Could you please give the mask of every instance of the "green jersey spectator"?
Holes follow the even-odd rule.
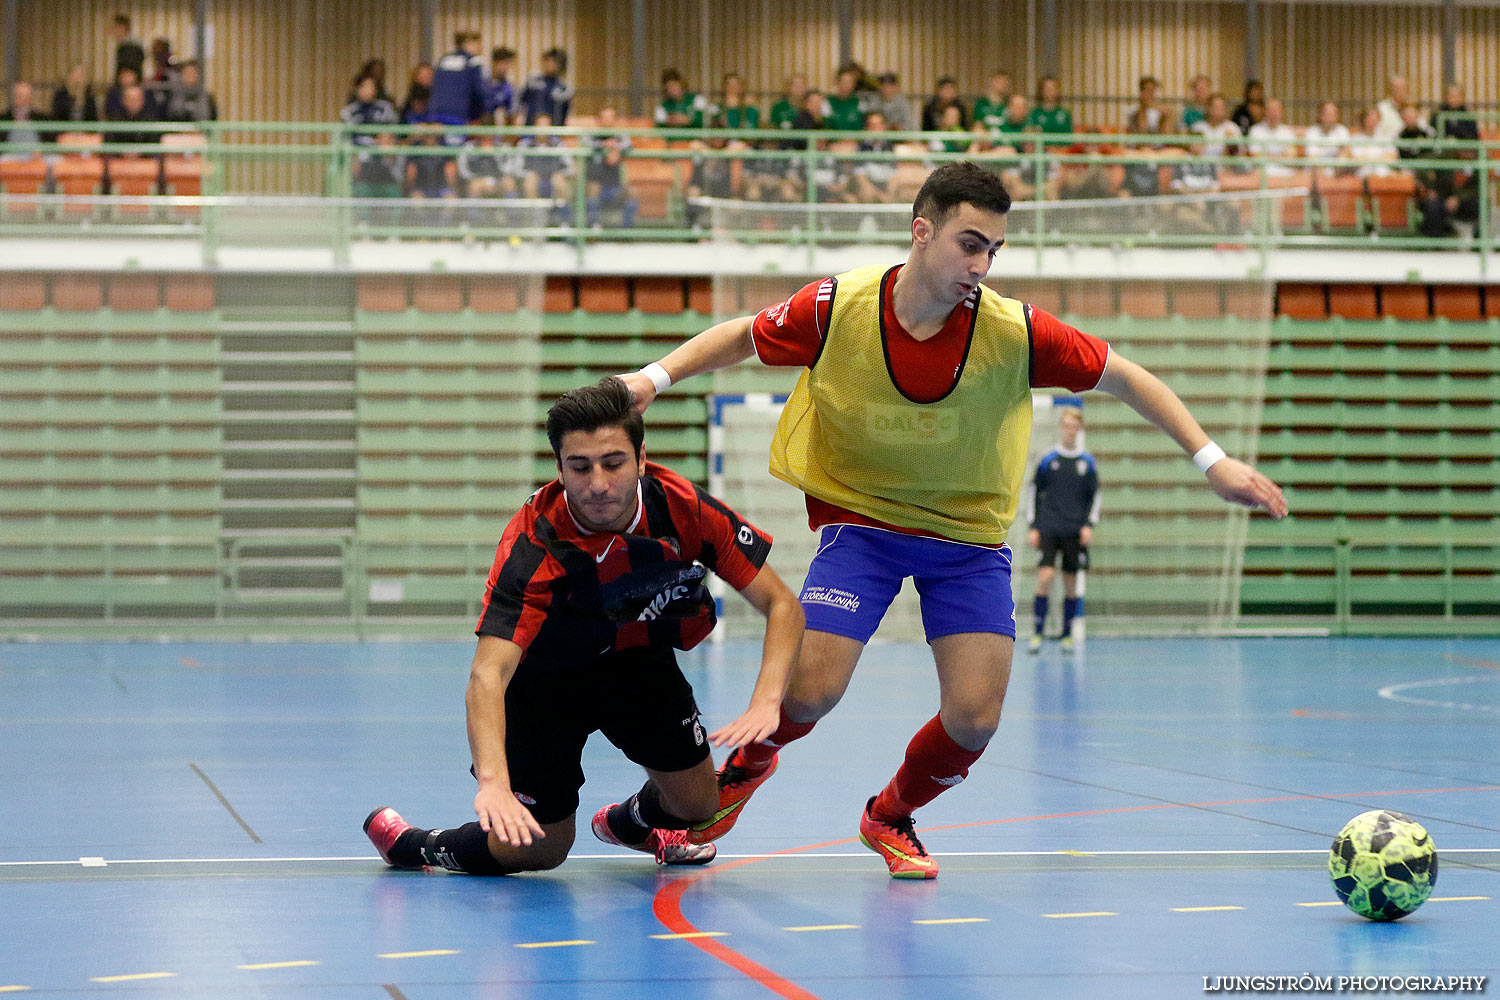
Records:
[[[857,91],[860,75],[857,69],[845,66],[837,73],[834,92],[826,97],[828,109],[825,118],[824,127],[837,130],[861,131],[864,124],[864,113],[863,103]]]
[[[1068,134],[1074,131],[1073,119],[1070,111],[1060,105],[1060,86],[1056,78],[1048,76],[1040,81],[1038,92],[1038,103],[1028,112],[1027,121],[1029,127],[1044,134]]]
[[[770,114],[770,128],[791,129],[797,117],[803,109],[808,88],[808,83],[805,75],[798,73],[787,78],[784,96],[773,105]]]
[[[1213,92],[1212,81],[1206,74],[1197,74],[1190,83],[1191,99],[1184,106],[1181,122],[1181,130],[1185,133],[1192,132],[1197,124],[1207,120],[1207,107]]]
[[[1002,71],[995,74],[990,79],[987,93],[975,102],[971,119],[974,123],[981,124],[992,133],[1001,131],[1001,125],[1004,120],[1011,96],[1011,83],[1009,74]]]
[[[1007,103],[1006,111],[995,131],[1004,135],[1018,135],[1030,129],[1029,116],[1029,103],[1026,97],[1020,94],[1013,94]]]
[[[687,91],[681,74],[675,68],[667,68],[661,76],[662,96],[655,109],[654,120],[657,127],[684,127],[703,128],[707,102],[702,96]]]
[[[739,129],[760,129],[760,110],[753,105],[746,103],[744,82],[738,74],[731,73],[724,76],[722,82],[722,97],[714,112],[712,126],[720,128]]]

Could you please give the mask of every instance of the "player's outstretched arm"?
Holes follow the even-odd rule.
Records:
[[[1115,396],[1162,430],[1190,455],[1196,456],[1212,441],[1176,394],[1149,371],[1111,351],[1108,362],[1096,388]],[[1209,483],[1216,493],[1228,501],[1263,510],[1279,519],[1286,514],[1288,508],[1279,486],[1248,464],[1223,456],[1205,470]]]
[[[743,316],[720,323],[696,335],[672,351],[653,366],[621,376],[634,395],[638,411],[644,412],[658,394],[670,385],[691,377],[734,365],[751,357],[755,352],[751,334],[752,316]]]
[[[751,583],[740,592],[766,619],[761,669],[747,711],[709,736],[715,746],[735,748],[760,740],[774,732],[779,724],[781,703],[789,681],[791,671],[798,657],[805,627],[805,618],[800,602],[769,565],[763,566]]]
[[[495,636],[480,636],[471,668],[471,674],[465,697],[468,731],[474,770],[479,783],[474,805],[481,827],[511,846],[529,846],[535,837],[544,837],[545,833],[526,807],[516,798],[510,786],[505,749],[505,691],[523,655],[521,646]]]

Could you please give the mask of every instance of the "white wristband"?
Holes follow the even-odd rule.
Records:
[[[672,385],[672,379],[660,363],[653,362],[640,369],[640,373],[649,378],[653,384],[657,393],[661,393]]]
[[[1211,440],[1193,455],[1193,461],[1204,474],[1216,463],[1227,456],[1223,448]]]

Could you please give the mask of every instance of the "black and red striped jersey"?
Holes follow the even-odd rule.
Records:
[[[668,468],[647,461],[638,490],[637,520],[625,532],[591,532],[579,525],[568,508],[562,483],[558,479],[537,490],[510,522],[499,544],[476,633],[508,639],[532,654],[569,658],[648,646],[690,649],[710,633],[716,621],[713,600],[705,586],[706,572],[711,570],[737,590],[748,586],[765,563],[773,538],[745,521],[729,507]]]

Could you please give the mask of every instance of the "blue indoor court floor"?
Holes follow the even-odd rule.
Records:
[[[925,646],[872,645],[843,704],[792,748],[706,869],[657,869],[649,858],[596,843],[586,817],[640,786],[641,774],[597,735],[589,745],[576,854],[555,872],[498,879],[387,870],[359,829],[371,808],[389,803],[420,826],[453,826],[473,818],[463,706],[471,643],[0,643],[0,990],[46,997],[454,998],[471,997],[1169,998],[1205,995],[1205,976],[1500,976],[1500,640],[1249,639],[1091,640],[1078,655],[1019,653],[1001,730],[967,781],[918,813],[918,827],[943,869],[936,882],[897,882],[854,840],[859,809],[897,767],[907,738],[936,710],[936,678]],[[1378,807],[1408,812],[1434,835],[1442,863],[1433,899],[1404,921],[1372,925],[1337,904],[1325,868],[1331,836],[1355,813]],[[707,721],[717,725],[739,713],[753,683],[758,647],[731,643],[683,656]]]

